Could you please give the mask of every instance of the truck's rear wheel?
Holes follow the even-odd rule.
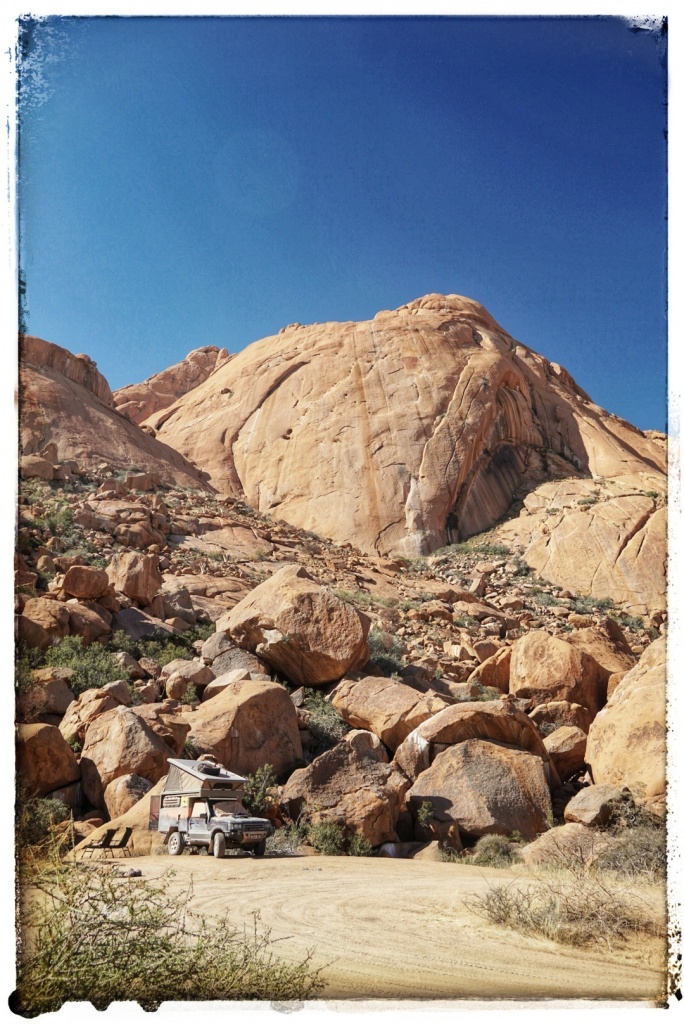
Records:
[[[266,839],[264,839],[261,841],[252,848],[255,857],[264,857],[266,850]]]
[[[224,834],[221,832],[217,832],[214,837],[213,842],[213,853],[216,858],[221,858],[225,857],[226,849],[226,843]]]
[[[185,845],[183,837],[178,831],[171,834],[168,840],[167,846],[168,854],[172,856],[180,856],[183,852]]]

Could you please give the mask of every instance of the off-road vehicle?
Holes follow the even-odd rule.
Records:
[[[181,855],[187,845],[192,853],[205,846],[217,857],[224,857],[227,848],[238,848],[252,852],[257,857],[264,856],[267,837],[274,833],[274,828],[269,820],[251,816],[242,805],[245,779],[229,771],[214,760],[205,756],[198,760],[168,759],[169,773],[162,793],[151,798],[149,828],[163,833],[168,852],[172,856]]]

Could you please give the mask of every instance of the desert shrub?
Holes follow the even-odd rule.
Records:
[[[196,743],[195,739],[190,735],[188,735],[184,743],[183,750],[183,758],[191,760],[197,760],[200,754],[200,750]]]
[[[616,616],[618,622],[621,627],[636,631],[642,630],[644,626],[643,618],[623,613]]]
[[[52,798],[41,798],[29,797],[25,792],[19,792],[17,798],[16,833],[18,847],[37,846],[44,846],[49,840],[52,828],[70,817],[70,811],[62,801]]]
[[[274,954],[269,930],[262,928],[258,914],[254,916],[253,928],[239,930],[223,920],[211,925],[187,908],[191,890],[172,895],[168,890],[169,872],[156,882],[141,878],[120,879],[110,872],[86,870],[76,864],[63,862],[55,855],[30,881],[43,898],[31,900],[23,918],[25,940],[22,946],[13,1009],[25,1017],[58,1010],[65,1001],[90,1001],[98,1009],[105,1009],[112,1001],[137,1000],[147,1010],[156,1009],[164,1000],[268,999],[287,1000],[308,998],[321,990],[320,972],[312,967],[310,954],[298,963],[283,962]]]
[[[267,850],[271,852],[291,854],[295,854],[300,846],[306,842],[309,826],[303,819],[290,824],[285,827],[276,829],[273,835],[267,838]]]
[[[388,673],[399,672],[405,666],[403,657],[405,649],[398,637],[389,634],[373,626],[370,631],[368,637],[371,659],[379,668]]]
[[[478,839],[475,845],[472,863],[481,866],[498,867],[505,868],[519,860],[518,854],[509,837],[500,835],[486,835]]]
[[[626,829],[615,835],[615,842],[608,848],[600,852],[596,861],[596,867],[601,870],[613,872],[629,878],[641,877],[654,881],[665,878],[667,866],[666,834],[664,828],[655,828],[647,826],[638,826],[633,828]]]
[[[504,557],[511,554],[511,549],[507,546],[501,544],[479,541],[476,536],[465,541],[451,546],[455,553],[467,553],[480,554],[495,557]]]
[[[347,852],[349,856],[354,856],[365,857],[373,855],[373,846],[367,838],[354,832],[348,841]]]
[[[467,615],[463,615],[454,620],[454,624],[463,628],[473,629],[479,627],[479,623],[477,619]]]
[[[610,949],[637,933],[662,934],[662,924],[654,919],[644,902],[631,891],[612,888],[587,871],[578,871],[568,879],[550,878],[530,884],[521,884],[516,881],[506,884],[490,885],[483,895],[472,895],[464,901],[473,912],[494,924],[503,925],[524,933],[543,936],[554,941],[575,946],[607,945]]]
[[[308,728],[310,735],[309,752],[313,758],[335,746],[350,728],[334,707],[319,690],[310,689],[304,699],[303,706],[310,714]]]
[[[541,591],[534,596],[535,603],[545,607],[550,606],[555,606],[559,604],[558,599],[553,594]]]
[[[430,800],[423,800],[420,805],[416,813],[416,821],[421,826],[426,826],[433,816],[434,814],[434,809]]]
[[[254,815],[261,815],[270,807],[277,802],[278,796],[277,778],[273,765],[267,764],[258,768],[254,774],[247,775],[244,790],[244,806]]]
[[[309,826],[307,836],[307,842],[325,856],[340,856],[345,854],[345,835],[342,826],[334,822],[321,822]]]
[[[50,666],[73,668],[76,673],[70,681],[70,689],[77,696],[88,688],[100,688],[108,683],[123,678],[128,672],[114,662],[108,650],[96,642],[85,647],[81,636],[68,636],[54,644],[48,650],[45,657],[45,663]]]
[[[502,693],[497,687],[485,686],[479,685],[479,692],[466,700],[477,702],[486,702],[496,700],[500,700],[502,697]]]
[[[339,598],[348,603],[358,606],[372,606],[376,605],[381,607],[392,608],[397,605],[396,599],[383,597],[380,595],[374,595],[359,589],[351,591],[340,589],[334,589],[332,592]]]

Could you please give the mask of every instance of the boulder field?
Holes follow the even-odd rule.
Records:
[[[659,814],[665,810],[665,443],[598,409],[564,371],[510,338],[478,303],[460,297],[431,295],[362,324],[294,325],[232,357],[213,347],[198,349],[179,365],[114,395],[90,359],[30,337],[22,341],[21,470],[15,575],[19,668],[17,768],[27,798],[59,800],[72,811],[85,842],[112,824],[131,824],[138,853],[160,845],[146,830],[150,794],[159,790],[170,756],[209,754],[243,775],[270,763],[278,777],[277,822],[333,823],[377,848],[388,843],[404,849],[433,840],[457,850],[488,834],[518,833],[543,845],[545,835],[585,836],[608,821],[615,803],[629,799]]]

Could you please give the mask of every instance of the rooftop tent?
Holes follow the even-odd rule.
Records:
[[[214,788],[223,789],[241,789],[244,782],[244,778],[221,767],[213,765],[209,762],[203,762],[192,760],[168,759],[169,771],[167,780],[164,788],[166,792],[185,792],[190,793]]]

